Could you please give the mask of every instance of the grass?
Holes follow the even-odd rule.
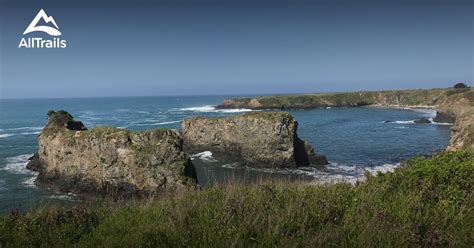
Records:
[[[172,247],[392,247],[448,246],[455,247],[472,247],[474,243],[472,236],[474,232],[473,194],[474,154],[465,152],[451,152],[435,155],[431,158],[413,158],[394,172],[373,176],[367,175],[367,180],[355,186],[343,183],[332,185],[312,185],[290,182],[266,182],[250,185],[225,185],[165,197],[159,200],[128,204],[120,207],[97,207],[43,208],[24,213],[13,212],[0,217],[0,247],[21,246],[42,246],[49,247],[82,246],[88,247],[103,246],[129,247],[133,246]]]

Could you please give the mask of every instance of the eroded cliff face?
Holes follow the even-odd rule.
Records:
[[[231,117],[219,118],[212,118],[198,117],[184,120],[182,123],[182,131],[185,147],[185,151],[190,153],[206,151],[212,151],[215,155],[231,160],[242,162],[247,165],[255,167],[265,167],[276,168],[304,166],[317,166],[327,164],[326,158],[320,155],[316,155],[311,145],[299,139],[296,132],[298,124],[289,113],[283,112],[254,112]]]
[[[451,133],[451,138],[447,150],[463,150],[474,151],[474,89],[466,89],[462,92],[450,95],[442,102],[437,107],[437,115],[434,120],[438,122],[446,122],[450,123],[454,122]]]
[[[49,111],[48,116],[48,121],[45,127],[38,137],[39,146],[38,155],[30,162],[29,167],[40,172],[36,183],[54,187],[66,191],[101,193],[108,196],[118,196],[123,197],[141,195],[152,195],[164,191],[174,191],[194,187],[196,183],[196,176],[192,164],[183,151],[183,140],[177,130],[158,129],[140,132],[136,132],[109,127],[98,127],[88,131],[81,122],[74,121],[72,116],[64,111]]]

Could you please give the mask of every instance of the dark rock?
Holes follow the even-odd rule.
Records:
[[[87,129],[81,121],[68,121],[66,124],[66,128],[70,130],[77,131],[82,131],[87,130]]]
[[[454,123],[455,119],[455,115],[451,113],[445,112],[443,112],[437,111],[436,117],[432,120],[435,122],[440,123]]]
[[[28,158],[28,162],[27,163],[26,168],[30,170],[39,172],[40,168],[41,168],[41,164],[40,160],[39,155],[38,153],[35,153],[32,157]]]
[[[419,124],[429,124],[432,122],[427,118],[421,118],[419,119],[414,121],[414,123]]]
[[[241,162],[247,166],[258,167],[278,168],[287,167],[309,166],[313,162],[322,162],[321,159],[315,159],[314,151],[310,145],[299,139],[296,132],[298,124],[289,113],[283,112],[253,112],[232,117],[220,118],[210,118],[198,117],[182,121],[182,130],[184,141],[184,147],[186,152],[193,153],[205,151],[210,151],[218,157],[222,157],[229,160]]]
[[[320,166],[325,165],[329,164],[329,163],[324,155],[320,155],[315,153],[314,149],[310,143],[306,141],[304,141],[304,150],[308,159],[308,163],[306,163],[306,166],[304,163],[300,163],[301,166],[305,166],[322,167]]]

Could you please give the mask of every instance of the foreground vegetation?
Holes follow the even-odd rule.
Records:
[[[222,247],[274,246],[301,247],[327,246],[360,247],[450,246],[455,247],[472,247],[474,243],[472,236],[474,232],[474,196],[473,192],[474,174],[474,154],[463,152],[451,152],[436,155],[431,158],[414,158],[393,173],[368,176],[366,181],[355,186],[344,184],[314,186],[301,183],[271,182],[254,185],[239,185],[217,186],[197,192],[190,192],[165,198],[157,201],[112,208],[100,207],[44,208],[25,213],[12,213],[0,217],[0,247],[21,246],[34,246],[59,247],[75,245],[93,247],[97,246]]]

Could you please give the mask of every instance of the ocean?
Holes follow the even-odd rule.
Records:
[[[440,124],[414,124],[413,120],[423,117],[432,118],[436,112],[429,110],[393,109],[363,107],[359,108],[325,108],[309,110],[296,110],[290,111],[299,124],[298,133],[301,138],[310,142],[318,153],[326,155],[330,163],[326,168],[319,170],[310,168],[290,169],[258,169],[242,167],[238,162],[219,161],[212,157],[212,153],[206,151],[192,156],[193,163],[197,166],[199,184],[205,186],[237,180],[246,182],[266,178],[300,178],[316,183],[339,181],[343,180],[353,182],[362,179],[366,170],[372,173],[390,171],[399,166],[401,161],[419,155],[429,155],[444,148],[448,144],[450,135],[450,125]],[[36,187],[34,183],[37,173],[25,169],[26,161],[37,149],[36,137],[46,122],[46,111],[63,109],[69,112],[89,128],[100,125],[110,125],[115,127],[139,130],[158,128],[179,128],[181,119],[194,116],[229,116],[251,111],[250,109],[234,109],[218,110],[213,107],[226,99],[238,96],[176,96],[171,97],[141,97],[50,99],[0,100],[0,212],[6,212],[16,209],[23,210],[43,204],[75,204],[81,201],[81,197]]]

